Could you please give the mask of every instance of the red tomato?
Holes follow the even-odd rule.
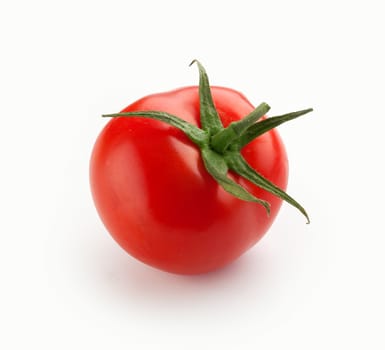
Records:
[[[139,260],[156,268],[179,274],[196,274],[210,271],[225,266],[258,242],[271,225],[281,205],[281,199],[235,174],[230,173],[230,177],[247,189],[251,194],[270,203],[272,213],[268,216],[264,207],[255,203],[241,200],[223,190],[206,170],[198,147],[179,129],[157,120],[136,117],[130,118],[118,117],[110,120],[97,139],[91,158],[90,171],[91,189],[98,213],[109,232],[122,248]],[[286,189],[288,174],[288,164],[285,149],[277,131],[273,129],[263,134],[244,147],[241,152],[245,159],[255,170],[282,189]],[[194,86],[148,96],[126,107],[122,112],[155,110],[168,112],[200,127],[200,108],[198,88]],[[211,87],[213,100],[224,127],[250,113],[255,108],[241,93],[227,88]]]

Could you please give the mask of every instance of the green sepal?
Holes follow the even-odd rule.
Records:
[[[247,144],[268,131],[275,128],[280,125],[286,122],[295,119],[314,110],[310,108],[308,109],[302,110],[286,114],[279,116],[270,117],[252,125],[233,143],[237,145],[241,149]]]
[[[199,71],[199,87],[200,109],[200,118],[202,129],[206,131],[211,135],[215,134],[223,129],[223,125],[214,104],[212,96],[208,77],[206,72],[204,68],[201,63],[197,60],[193,60],[190,64],[190,66],[195,63],[197,64]]]
[[[257,198],[250,193],[244,188],[232,180],[228,176],[228,171],[229,169],[224,158],[220,155],[214,151],[207,147],[201,149],[202,156],[206,169],[224,190],[236,197],[242,200],[247,201],[255,202],[260,204],[264,206],[268,214],[270,214],[270,204],[263,200]]]
[[[203,130],[190,123],[189,123],[182,119],[169,113],[157,111],[137,111],[133,112],[127,112],[111,114],[102,115],[102,117],[136,117],[140,116],[161,121],[173,126],[183,131],[190,140],[200,147],[203,147],[208,141],[208,137],[207,133]]]
[[[303,110],[258,121],[270,108],[266,103],[262,103],[252,112],[243,119],[232,123],[226,128],[224,128],[214,104],[207,74],[204,68],[196,59],[190,65],[197,63],[199,71],[199,92],[201,129],[172,114],[160,111],[135,111],[103,115],[103,117],[143,117],[158,120],[173,126],[184,132],[189,139],[199,147],[205,167],[208,172],[224,190],[242,200],[249,201],[261,204],[270,214],[270,204],[262,199],[257,198],[227,176],[230,169],[257,186],[273,194],[297,208],[306,218],[309,224],[309,217],[304,208],[296,201],[281,189],[258,173],[250,166],[242,156],[240,152],[243,147],[259,136],[283,123],[312,111],[312,109]]]
[[[228,127],[220,131],[216,134],[211,137],[211,145],[213,149],[222,154],[232,143],[237,141],[252,125],[269,111],[270,107],[267,103],[261,103],[258,107],[254,109],[251,113],[244,118],[239,121],[230,123]]]
[[[305,209],[295,200],[285,192],[261,175],[254,170],[247,162],[239,152],[230,152],[225,155],[226,163],[229,168],[244,178],[248,180],[257,186],[271,193],[285,201],[293,206],[299,210],[306,218],[308,223],[310,223],[309,217]]]

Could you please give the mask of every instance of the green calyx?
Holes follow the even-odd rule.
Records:
[[[240,121],[232,122],[228,127],[224,128],[214,104],[207,74],[204,68],[199,61],[195,60],[189,65],[196,63],[199,69],[199,84],[200,114],[202,129],[195,126],[178,117],[165,112],[157,111],[138,111],[103,115],[103,117],[144,117],[159,120],[180,129],[200,149],[205,168],[224,190],[242,200],[254,202],[260,204],[270,213],[270,204],[262,199],[257,198],[237,183],[228,177],[229,169],[257,186],[275,195],[298,209],[306,218],[309,224],[309,216],[301,205],[284,191],[256,172],[243,157],[240,152],[243,147],[259,136],[283,123],[296,118],[312,111],[312,109],[307,109],[274,117],[270,117],[259,121],[270,109],[268,104],[262,103],[253,111]]]

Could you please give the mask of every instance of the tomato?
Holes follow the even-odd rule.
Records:
[[[227,176],[258,199],[269,202],[270,214],[268,215],[264,206],[254,202],[241,199],[226,191],[207,170],[199,147],[181,130],[160,120],[150,119],[139,116],[123,117],[124,113],[140,111],[161,111],[177,116],[192,125],[201,128],[200,94],[198,85],[178,89],[168,92],[149,95],[131,104],[108,122],[97,139],[92,153],[90,165],[90,181],[93,198],[98,212],[105,226],[117,243],[133,257],[158,269],[179,274],[194,274],[203,273],[222,267],[236,259],[261,239],[272,224],[282,203],[282,199],[230,170]],[[241,154],[252,168],[282,190],[286,189],[288,177],[288,163],[284,145],[276,129],[271,129],[256,138],[242,148]],[[241,93],[228,88],[211,87],[211,96],[224,128],[250,114],[255,108]]]

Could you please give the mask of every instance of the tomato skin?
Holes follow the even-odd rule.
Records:
[[[90,163],[90,180],[92,193],[97,210],[106,228],[122,248],[140,261],[165,271],[181,274],[193,274],[204,273],[224,266],[237,258],[256,243],[270,227],[279,210],[282,200],[235,175],[230,175],[252,194],[271,203],[271,213],[269,217],[262,205],[243,201],[224,191],[205,169],[198,147],[190,141],[184,133],[172,126],[156,120],[139,117],[128,118],[118,117],[110,120],[96,140]],[[276,130],[272,130],[259,137],[243,148],[242,155],[255,170],[284,190],[287,186],[288,166],[285,148]],[[126,107],[122,112],[145,110],[165,111],[200,127],[200,119],[198,87],[193,86],[145,97]],[[241,93],[231,89],[219,87],[211,87],[214,103],[225,127],[231,122],[243,118],[255,108]]]

